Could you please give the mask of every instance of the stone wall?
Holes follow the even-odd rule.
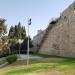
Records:
[[[37,32],[37,35],[33,37],[33,42],[34,46],[35,46],[39,45],[45,33],[45,30],[41,30],[38,34]]]
[[[74,3],[71,5],[63,12],[62,13],[60,16],[60,18],[59,18],[57,23],[52,27],[52,30],[51,28],[47,34],[49,35],[45,35],[46,37],[41,47],[40,48],[39,53],[47,54],[60,56],[69,57],[75,57],[75,14],[74,9],[75,11]]]

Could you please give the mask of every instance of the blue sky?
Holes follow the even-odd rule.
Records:
[[[27,32],[27,26],[28,18],[32,18],[32,25],[30,27],[30,36],[32,37],[37,34],[37,30],[41,29],[45,29],[48,25],[49,21],[53,18],[55,18],[59,16],[62,11],[68,7],[71,3],[75,1],[75,0],[0,0],[0,18],[4,18],[8,20],[6,22],[8,31],[11,25],[13,25],[17,24],[19,21],[21,22],[23,26],[25,26]]]

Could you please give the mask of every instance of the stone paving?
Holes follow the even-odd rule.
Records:
[[[19,57],[18,60],[23,60],[27,59],[27,55],[25,54],[16,55]],[[43,57],[37,56],[29,55],[29,59],[41,59]]]

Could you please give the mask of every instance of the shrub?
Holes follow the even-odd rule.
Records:
[[[10,64],[16,61],[17,59],[17,55],[15,54],[11,55],[9,55],[6,59],[8,62]]]
[[[10,50],[9,47],[6,43],[5,46],[4,44],[0,50],[0,58],[8,56],[10,53],[9,54]]]

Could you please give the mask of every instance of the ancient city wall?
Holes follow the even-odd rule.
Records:
[[[40,48],[39,53],[47,54],[60,56],[69,57],[75,57],[75,13],[74,9],[75,11],[74,2],[73,4],[68,7],[70,8],[68,8],[61,14],[59,19],[57,23],[52,27],[52,30],[51,28],[47,34],[49,35],[46,35],[46,37]]]

